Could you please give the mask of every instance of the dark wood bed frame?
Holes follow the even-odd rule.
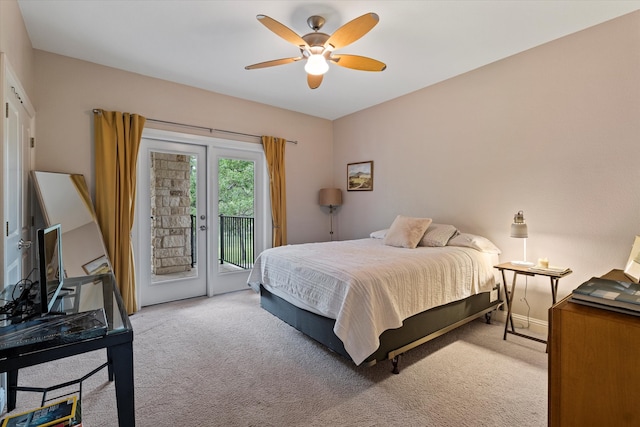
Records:
[[[384,360],[391,360],[393,365],[393,373],[399,373],[398,364],[400,355],[407,351],[444,334],[475,319],[484,315],[488,324],[492,314],[502,303],[497,285],[493,292],[498,292],[498,298],[491,302],[490,292],[482,293],[419,313],[405,320],[402,327],[385,331],[380,335],[380,347],[364,361],[363,365],[370,366]],[[351,360],[342,342],[333,331],[335,320],[299,308],[271,293],[260,285],[261,307],[313,339]]]

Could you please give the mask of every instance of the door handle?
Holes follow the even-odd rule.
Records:
[[[18,250],[27,249],[28,249],[31,247],[32,243],[31,241],[25,241],[25,240],[21,238],[17,245],[18,246]]]
[[[201,231],[205,231],[207,230],[207,226],[205,225],[201,225],[200,228]]]

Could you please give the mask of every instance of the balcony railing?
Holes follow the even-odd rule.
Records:
[[[219,215],[219,244],[220,264],[231,264],[243,269],[249,269],[253,267],[254,255],[254,217],[230,216]]]

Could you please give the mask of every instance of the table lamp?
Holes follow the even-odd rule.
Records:
[[[527,255],[526,244],[528,236],[528,230],[523,213],[523,211],[518,211],[514,216],[514,220],[511,226],[510,236],[513,238],[522,238],[524,247],[523,260],[521,261],[511,261],[511,264],[519,266],[524,266],[531,267],[535,263],[526,261]]]
[[[332,221],[333,217],[333,213],[336,207],[342,205],[342,193],[340,189],[336,188],[322,188],[319,193],[319,206],[329,206],[330,219],[330,240],[333,240],[333,226]]]

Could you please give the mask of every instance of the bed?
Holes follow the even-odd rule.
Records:
[[[409,244],[401,238],[400,245],[389,238],[394,229],[395,221],[390,228],[373,233],[366,239],[289,245],[265,250],[257,257],[247,283],[261,295],[261,307],[334,351],[350,359],[357,365],[371,365],[384,360],[392,360],[394,374],[398,372],[399,355],[468,322],[484,315],[490,321],[490,313],[501,304],[494,267],[498,262],[499,250],[489,241],[479,236],[459,232],[451,225],[444,234],[440,223],[431,225],[430,219],[425,230],[417,229],[418,239],[414,236]],[[443,234],[434,244],[427,241],[427,228],[432,230],[431,235]]]

